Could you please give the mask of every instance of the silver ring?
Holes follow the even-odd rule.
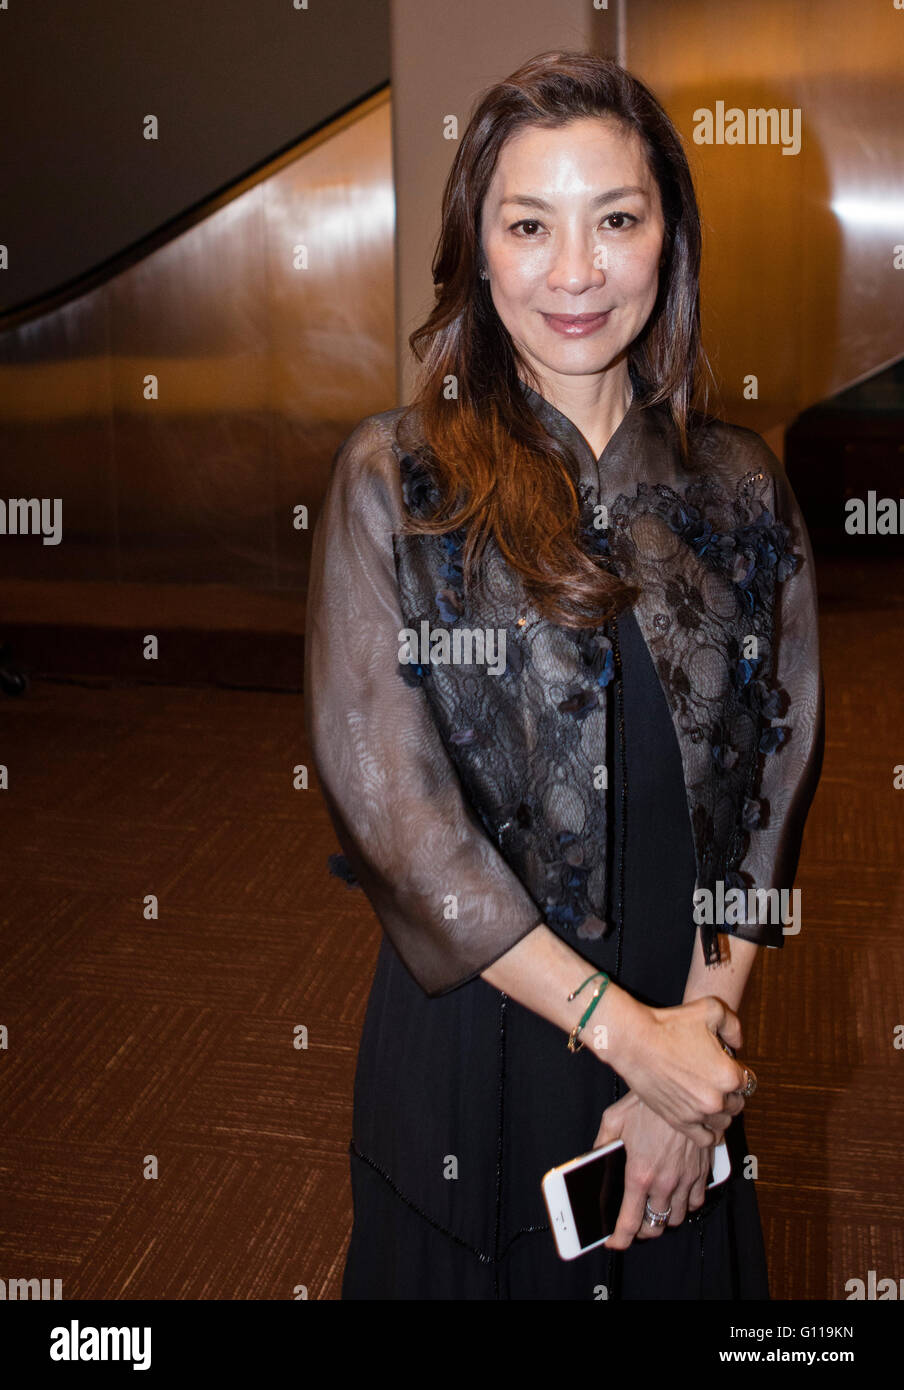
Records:
[[[755,1072],[747,1066],[743,1066],[743,1070],[745,1075],[745,1086],[736,1093],[746,1099],[752,1097],[755,1093],[757,1089],[757,1080]]]
[[[645,1202],[644,1217],[652,1227],[657,1227],[663,1225],[667,1222],[672,1210],[671,1204],[665,1212],[655,1212],[652,1208],[648,1198]]]
[[[745,1075],[745,1084],[743,1088],[739,1089],[733,1093],[741,1096],[746,1099],[752,1097],[755,1093],[757,1089],[757,1079],[754,1071],[750,1068],[741,1064]],[[727,1054],[733,1057],[735,1056],[734,1050],[719,1037],[720,1045]]]

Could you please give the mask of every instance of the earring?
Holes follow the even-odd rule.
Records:
[[[481,268],[479,272],[481,278],[485,280],[489,278],[487,271]]]

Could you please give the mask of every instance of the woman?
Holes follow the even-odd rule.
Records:
[[[753,1087],[736,1011],[758,945],[782,946],[783,922],[761,911],[707,912],[735,888],[790,889],[822,755],[822,694],[810,542],[781,466],[759,437],[691,410],[701,362],[698,307],[699,217],[680,137],[649,91],[614,63],[579,53],[541,54],[483,96],[448,175],[434,272],[437,306],[411,340],[424,368],[415,405],[365,419],[339,451],[317,528],[307,618],[306,709],[314,757],[343,853],[333,867],[364,888],[385,928],[358,1057],[351,1164],[355,1214],[343,1298],[768,1298],[763,1242],[740,1112]],[[565,1263],[556,1254],[539,1186],[547,1169],[615,1138],[626,1145],[625,1201],[608,1245]],[[706,1193],[712,1144],[726,1136],[732,1177]]]

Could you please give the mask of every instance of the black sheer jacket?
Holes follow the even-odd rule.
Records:
[[[472,979],[542,921],[580,948],[580,939],[607,933],[607,691],[613,672],[611,626],[575,633],[541,618],[492,545],[484,558],[486,581],[478,597],[461,591],[461,533],[439,537],[400,535],[404,511],[429,513],[436,498],[412,422],[398,409],[364,419],[337,453],[315,532],[306,622],[305,717],[318,775],[342,849],[338,868],[362,885],[399,956],[428,995],[440,995]],[[526,386],[527,399],[550,433],[565,440],[579,463],[585,546],[641,591],[633,610],[660,678],[681,752],[700,890],[792,889],[805,821],[821,769],[825,723],[813,561],[807,530],[782,466],[758,434],[714,420],[692,431],[690,464],[684,466],[669,412],[634,401],[598,461],[574,424]],[[785,939],[780,921],[746,920],[700,926],[706,960],[718,960],[718,930],[777,948]],[[458,630],[471,660],[450,661],[440,644]],[[479,641],[504,632],[504,669],[490,643],[480,658]]]

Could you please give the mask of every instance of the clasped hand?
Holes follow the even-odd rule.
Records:
[[[626,1150],[625,1192],[616,1227],[606,1244],[609,1249],[624,1250],[636,1239],[655,1238],[664,1233],[666,1225],[653,1227],[643,1219],[647,1200],[654,1211],[671,1210],[667,1225],[678,1226],[690,1212],[703,1205],[714,1145],[721,1140],[732,1118],[743,1109],[744,1071],[723,1048],[718,1037],[737,1049],[743,1041],[738,1016],[717,999],[709,997],[668,1009],[646,1009],[646,1023],[639,1031],[636,1047],[619,1068],[631,1090],[604,1112],[594,1148],[621,1138]]]

